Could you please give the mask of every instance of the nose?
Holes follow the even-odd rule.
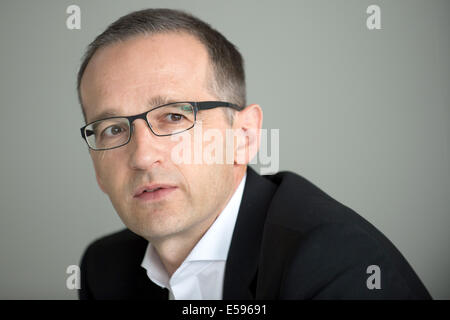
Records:
[[[154,135],[147,124],[143,119],[138,119],[133,122],[133,132],[128,147],[130,151],[129,164],[132,169],[137,170],[147,170],[163,162],[164,153],[164,147],[163,142],[160,137]]]

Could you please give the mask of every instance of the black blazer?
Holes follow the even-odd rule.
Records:
[[[226,264],[223,292],[223,299],[428,299],[432,298],[409,264],[389,240],[373,226],[352,210],[333,199],[306,179],[292,172],[280,172],[274,175],[261,176],[248,166],[247,178]],[[95,241],[84,252],[81,263],[81,288],[79,292],[80,299],[149,299],[168,300],[168,291],[151,282],[141,264],[148,241],[126,229]],[[368,289],[367,280],[373,273],[366,273],[369,265],[380,266],[381,289]]]

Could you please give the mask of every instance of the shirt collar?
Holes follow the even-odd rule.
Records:
[[[245,174],[236,190],[224,209],[200,240],[198,242],[183,262],[182,265],[187,262],[200,261],[226,261],[239,209],[243,194],[247,174]],[[169,280],[167,273],[156,251],[149,241],[141,266],[147,270],[147,273],[151,280],[161,286],[166,286]]]

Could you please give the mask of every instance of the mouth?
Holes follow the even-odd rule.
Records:
[[[160,184],[154,184],[152,185],[144,186],[137,189],[134,195],[134,198],[137,199],[145,201],[153,201],[160,200],[164,198],[177,189],[177,187],[172,185]]]

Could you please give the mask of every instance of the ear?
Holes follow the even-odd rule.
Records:
[[[256,104],[252,104],[237,113],[236,113],[233,124],[233,130],[236,137],[234,151],[234,164],[248,164],[256,155],[260,146],[260,140],[263,117],[263,113],[261,107]]]

